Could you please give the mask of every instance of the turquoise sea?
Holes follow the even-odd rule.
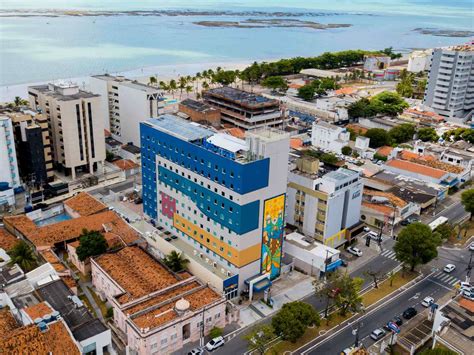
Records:
[[[391,46],[398,50],[407,51],[413,48],[426,48],[467,42],[469,38],[438,37],[414,32],[414,28],[428,28],[462,30],[474,30],[473,0],[400,0],[396,1],[380,0],[286,0],[222,0],[218,1],[202,0],[191,1],[113,0],[1,0],[0,9],[3,13],[18,9],[114,10],[120,11],[141,10],[186,9],[206,11],[252,11],[315,12],[322,16],[297,17],[298,19],[326,23],[348,23],[353,27],[324,30],[316,30],[308,28],[209,28],[192,24],[197,21],[237,21],[246,19],[250,16],[176,16],[40,17],[0,17],[0,86],[42,81],[70,77],[80,77],[105,72],[115,72],[160,65],[177,65],[197,63],[234,62],[288,57],[317,55],[325,51],[348,49],[380,49]],[[253,18],[266,18],[262,15]]]

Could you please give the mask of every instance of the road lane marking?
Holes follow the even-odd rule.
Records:
[[[445,285],[434,280],[430,278],[429,281],[434,283],[450,291],[452,291],[452,288],[450,288]]]

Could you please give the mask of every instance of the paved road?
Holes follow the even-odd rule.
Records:
[[[372,281],[371,278],[364,274],[366,270],[370,270],[378,272],[381,274],[386,273],[395,268],[399,263],[395,258],[391,248],[393,244],[393,240],[388,240],[383,243],[385,250],[380,254],[370,261],[351,273],[351,277],[360,277],[364,279],[364,287],[368,286]],[[244,354],[247,350],[247,341],[242,338],[249,333],[250,329],[247,329],[226,343],[225,346],[213,352],[213,354],[235,354],[233,355]],[[314,295],[311,295],[302,300],[308,303],[317,309],[321,311],[325,308],[325,302]],[[271,322],[271,317],[268,317],[258,324],[266,324]]]
[[[372,331],[378,327],[383,326],[392,316],[399,315],[410,306],[415,307],[419,312],[425,308],[420,304],[424,297],[430,296],[437,300],[453,290],[453,286],[461,280],[464,281],[466,270],[469,260],[470,253],[468,249],[459,250],[440,248],[439,255],[430,265],[432,267],[430,276],[417,284],[404,293],[400,293],[381,307],[372,312],[370,312],[361,319],[362,325],[360,332],[360,338],[367,348],[375,342],[369,336]],[[337,354],[342,350],[354,344],[355,337],[352,334],[352,327],[348,327],[347,329],[312,348],[309,346],[301,350],[302,353],[305,349],[307,354]],[[456,264],[456,269],[450,274],[443,273],[442,268],[448,263]]]

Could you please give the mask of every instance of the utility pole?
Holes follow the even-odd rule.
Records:
[[[204,341],[205,323],[205,313],[206,307],[205,305],[203,310],[202,317],[201,327],[200,338],[200,347],[203,347],[204,345]]]
[[[358,319],[355,330],[354,328],[351,334],[355,335],[355,340],[354,344],[355,348],[358,348],[359,346],[359,330],[361,325],[359,320]]]

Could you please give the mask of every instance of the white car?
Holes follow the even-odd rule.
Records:
[[[460,292],[467,291],[471,292],[474,291],[474,286],[471,286],[469,283],[465,282],[460,282]]]
[[[196,348],[192,349],[189,353],[188,351],[188,355],[202,355],[204,352],[204,350],[200,348]]]
[[[224,345],[224,340],[222,336],[220,336],[210,340],[205,346],[206,350],[211,351],[212,351]]]
[[[444,267],[443,271],[447,273],[450,273],[456,269],[456,266],[453,264],[448,264]]]
[[[372,333],[370,335],[371,338],[376,341],[380,339],[386,334],[384,330],[380,328],[373,330]]]
[[[361,250],[355,247],[351,247],[353,246],[347,248],[347,252],[349,252],[349,253],[354,255],[358,257],[361,257],[363,254]]]
[[[470,251],[474,251],[474,242],[470,244],[469,249]],[[473,235],[471,238],[474,237]]]
[[[471,289],[471,291],[467,290],[463,290],[465,291],[461,291],[463,292],[461,293],[462,297],[469,299],[469,300],[474,301],[474,293]]]
[[[429,307],[434,303],[434,299],[431,297],[425,297],[421,303],[421,305],[425,307]]]
[[[365,226],[363,229],[364,232],[370,232],[371,231],[369,227]]]

